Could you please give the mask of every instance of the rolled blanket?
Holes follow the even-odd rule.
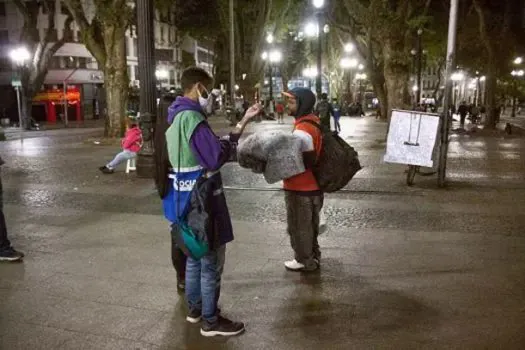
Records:
[[[291,134],[272,131],[265,131],[253,134],[248,137],[239,144],[238,149],[238,160],[241,167],[248,168],[257,173],[263,173],[266,181],[270,184],[275,183],[281,180],[295,176],[305,171],[301,149],[301,140]]]

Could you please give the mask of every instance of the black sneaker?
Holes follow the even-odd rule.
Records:
[[[189,323],[195,324],[200,322],[202,318],[201,314],[201,310],[190,310],[186,318],[186,321],[191,322]]]
[[[102,166],[104,167],[100,167],[99,169],[102,173],[107,174],[113,174],[114,172],[114,170],[110,169],[106,166]]]
[[[20,261],[24,256],[24,254],[15,250],[15,249],[11,247],[0,252],[0,261],[11,262]]]
[[[223,336],[233,336],[241,334],[245,331],[245,327],[243,323],[239,322],[235,322],[225,318],[221,316],[218,317],[218,322],[212,325],[211,325],[206,322],[202,324],[201,331],[201,335],[206,337]]]

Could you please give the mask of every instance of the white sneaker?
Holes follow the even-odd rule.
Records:
[[[297,262],[294,258],[294,260],[288,261],[287,260],[284,264],[286,268],[286,269],[294,271],[299,271],[304,269],[305,267],[305,265],[301,263]]]

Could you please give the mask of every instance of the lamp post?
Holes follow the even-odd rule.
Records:
[[[262,60],[268,61],[269,71],[269,98],[271,113],[273,113],[274,109],[274,104],[273,81],[273,67],[282,60],[282,52],[276,49],[269,52],[262,52]],[[267,38],[268,43],[269,42]]]
[[[155,166],[153,156],[154,152],[153,139],[156,116],[157,101],[156,96],[156,84],[154,50],[154,9],[153,2],[149,0],[137,0],[137,26],[138,48],[139,75],[140,83],[140,125],[143,136],[143,146],[139,153],[137,160],[137,176],[147,178],[153,177]]]
[[[11,51],[9,55],[12,61],[16,64],[18,68],[17,75],[17,79],[14,80],[12,84],[16,89],[17,95],[17,100],[19,121],[20,133],[21,140],[23,137],[22,130],[30,127],[26,113],[30,111],[26,111],[26,102],[24,97],[21,93],[22,83],[21,85],[22,71],[26,63],[30,58],[30,54],[28,50],[24,47],[20,47]]]
[[[452,74],[450,78],[453,83],[454,95],[453,101],[453,105],[456,106],[457,102],[458,86],[457,87],[458,82],[459,82],[463,81],[465,77],[463,73],[461,72],[456,72]]]
[[[353,70],[354,70],[359,67],[359,63],[357,59],[345,57],[346,58],[341,59],[340,64],[341,68],[345,69],[343,70],[348,70],[347,89],[348,94],[352,97],[351,84],[352,79],[353,81]]]
[[[359,73],[357,74],[356,75],[356,79],[359,83],[359,97],[358,102],[362,104],[363,98],[363,93],[362,89],[363,87],[362,83],[367,79],[367,74],[365,73]]]
[[[513,77],[513,91],[512,104],[512,108],[511,117],[515,118],[516,114],[516,95],[517,83],[517,79],[522,77],[525,75],[525,71],[521,69],[519,70],[514,70],[510,73]]]
[[[416,69],[416,83],[413,89],[415,96],[415,105],[417,106],[421,101],[421,92],[422,88],[421,84],[422,76],[422,61],[423,59],[422,40],[423,29],[417,29],[417,36],[416,49],[411,50],[411,53],[414,57]]]
[[[317,11],[316,15],[317,21],[317,33],[318,31],[317,38],[317,65],[316,88],[316,92],[319,97],[322,92],[322,33],[320,29],[324,27],[323,22],[323,14],[324,0],[313,0],[313,4]]]
[[[510,73],[513,77],[513,91],[512,104],[512,108],[511,117],[515,118],[516,114],[516,96],[517,82],[517,78],[523,77],[524,73],[525,72],[521,69],[518,70],[514,70]],[[516,57],[513,61],[513,65],[520,66],[523,62],[523,58],[521,57]]]

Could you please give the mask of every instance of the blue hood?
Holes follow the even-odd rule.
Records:
[[[168,123],[171,124],[176,115],[181,112],[190,110],[191,111],[195,111],[205,115],[202,108],[198,102],[186,97],[180,96],[168,107]]]

